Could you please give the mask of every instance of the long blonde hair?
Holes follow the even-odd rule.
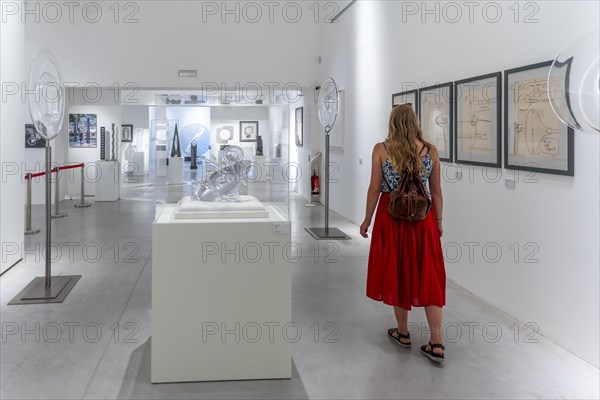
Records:
[[[412,107],[407,104],[394,106],[390,114],[389,131],[386,142],[390,160],[396,171],[400,172],[406,169],[408,170],[423,171],[424,167],[419,153],[419,149],[416,140],[421,141],[431,154],[432,157],[437,157],[437,150],[434,145],[423,139],[422,132],[416,115]]]

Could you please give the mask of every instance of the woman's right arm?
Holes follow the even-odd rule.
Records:
[[[382,150],[378,147],[383,145],[381,144],[376,144],[373,150],[372,157],[372,167],[370,184],[368,189],[367,196],[366,212],[364,220],[360,227],[360,235],[366,238],[368,237],[367,231],[370,224],[378,202],[381,191],[381,188],[383,177],[381,165],[382,163],[380,154]]]
[[[435,215],[437,222],[438,227],[441,237],[443,233],[442,221],[443,215],[443,198],[442,194],[441,185],[440,161],[437,155],[433,159],[433,168],[429,178],[429,185],[432,198],[433,205],[435,210]]]

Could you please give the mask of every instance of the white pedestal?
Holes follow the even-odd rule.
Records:
[[[153,226],[151,383],[291,378],[291,344],[298,334],[298,326],[291,323],[291,267],[284,257],[290,257],[291,226],[272,206],[268,205],[269,218],[185,220],[173,218],[177,206],[165,206],[157,210],[157,218]]]
[[[95,201],[117,201],[120,197],[120,182],[121,176],[120,161],[97,161],[96,163],[98,167],[98,176],[95,185]]]
[[[167,180],[170,185],[183,184],[183,179],[184,175],[183,170],[184,159],[181,157],[173,157],[169,159],[169,164],[167,168]]]
[[[143,152],[135,152],[133,156],[133,162],[135,166],[135,167],[133,175],[136,176],[141,176],[145,175],[145,153]]]
[[[163,177],[167,176],[167,164],[166,166],[167,158],[167,152],[165,151],[156,151],[155,156],[156,157],[155,174],[156,176]]]

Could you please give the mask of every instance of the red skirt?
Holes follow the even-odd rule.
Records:
[[[408,310],[413,306],[418,307],[436,305],[441,307],[445,305],[446,274],[440,236],[433,206],[425,220],[417,222],[411,222],[404,220],[396,220],[387,211],[389,193],[382,193],[378,205],[373,229],[368,263],[367,294],[369,298]]]

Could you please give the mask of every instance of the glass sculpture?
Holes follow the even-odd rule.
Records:
[[[206,172],[202,180],[198,181],[195,187],[192,200],[197,201],[207,201],[211,202],[218,201],[236,202],[241,201],[238,196],[240,185],[247,185],[248,177],[252,164],[250,160],[244,160],[244,153],[241,147],[237,146],[226,146],[219,154],[218,164],[203,158]]]
[[[600,48],[600,30],[595,30],[585,35],[568,45],[557,57],[552,64],[548,78],[549,97],[551,105],[558,118],[567,125],[578,131],[600,132],[600,66],[599,62]]]

